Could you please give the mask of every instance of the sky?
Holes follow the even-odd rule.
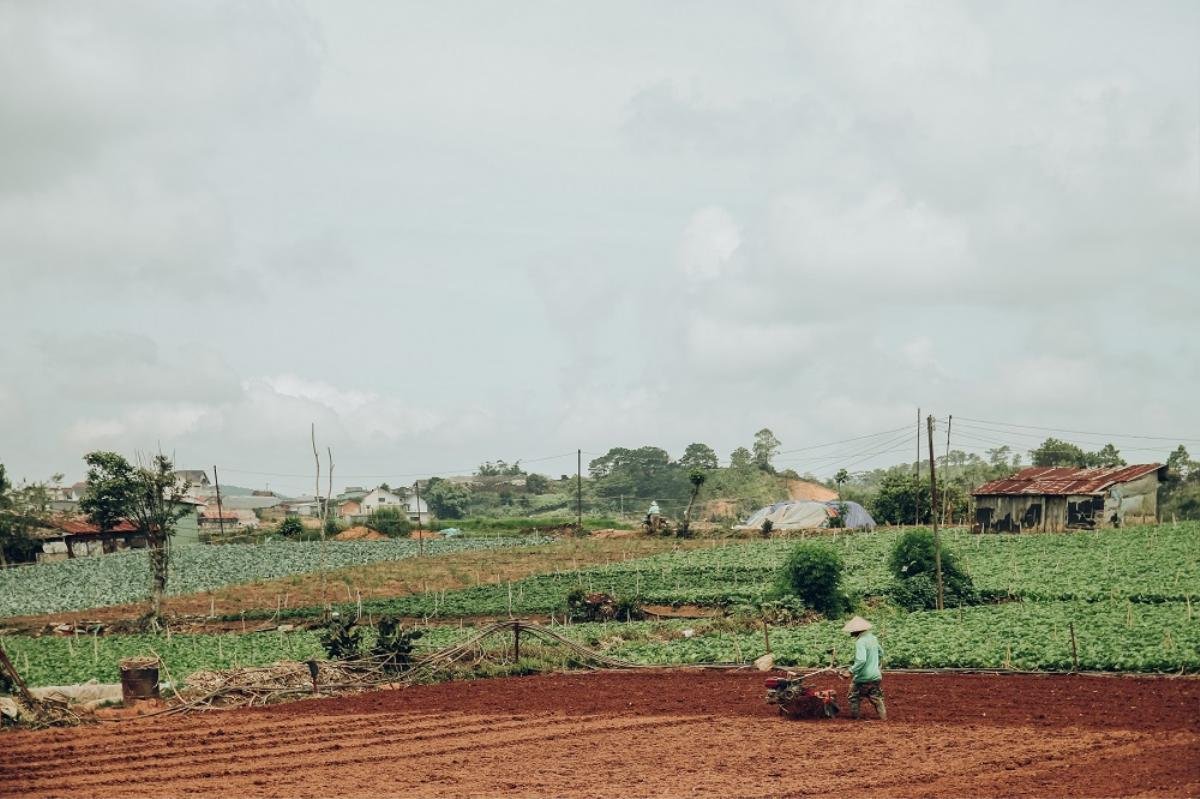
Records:
[[[613,446],[659,445],[677,457],[691,441],[710,443],[723,458],[768,426],[784,444],[779,464],[822,476],[912,459],[918,408],[944,419],[964,420],[954,447],[979,452],[1004,442],[1025,450],[1050,433],[1089,445],[1114,438],[1132,463],[1163,459],[1178,439],[1200,454],[1200,324],[1200,4],[1193,2],[487,2],[8,2],[0,3],[0,456],[14,478],[82,477],[85,451],[169,452],[181,468],[219,467],[223,483],[296,492],[313,487],[310,424],[335,461],[335,486],[462,472],[497,457],[557,476]]]

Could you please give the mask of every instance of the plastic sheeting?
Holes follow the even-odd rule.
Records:
[[[839,516],[839,505],[845,504],[845,522],[844,527],[852,529],[871,529],[875,527],[875,522],[868,512],[860,504],[853,502],[842,503],[795,500],[789,500],[773,504],[760,509],[754,513],[741,525],[737,525],[734,529],[761,529],[763,522],[769,519],[774,530],[812,529],[828,527],[830,519]]]

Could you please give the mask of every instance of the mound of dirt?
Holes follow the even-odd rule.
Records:
[[[368,528],[364,526],[354,526],[334,536],[334,540],[342,541],[361,540],[387,540],[387,536],[377,531]]]
[[[817,483],[798,479],[793,479],[788,482],[789,499],[796,500],[826,502],[838,500],[837,492]]]
[[[630,538],[634,536],[635,532],[631,530],[623,530],[608,528],[595,530],[590,533],[591,537],[601,539],[609,539]]]

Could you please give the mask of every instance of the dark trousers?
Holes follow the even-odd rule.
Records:
[[[883,690],[881,681],[858,682],[854,681],[851,685],[848,695],[848,702],[852,718],[859,719],[861,699],[866,698],[872,704],[881,720],[886,720],[886,713]]]

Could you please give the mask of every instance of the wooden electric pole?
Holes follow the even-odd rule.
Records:
[[[937,585],[937,610],[944,610],[944,595],[940,540],[937,522],[937,498],[933,436],[933,418],[930,414],[927,418],[927,434],[929,450],[931,490],[931,518],[934,542],[935,565]]]
[[[217,471],[217,467],[214,463],[214,479],[218,508],[219,530],[222,543],[224,538],[223,512],[221,494],[220,490],[219,477]]]
[[[581,476],[582,472],[581,467],[581,448],[577,452],[577,534],[582,535],[582,480]]]
[[[419,488],[419,481],[414,481],[414,489],[416,500],[416,510],[418,529],[418,537],[421,557],[424,555],[424,539],[421,520],[421,502]]]
[[[920,441],[921,423],[921,410],[918,406],[917,413],[916,459],[914,463],[914,525],[920,526],[920,506],[918,485],[920,472],[919,469],[919,464],[921,453]]]

